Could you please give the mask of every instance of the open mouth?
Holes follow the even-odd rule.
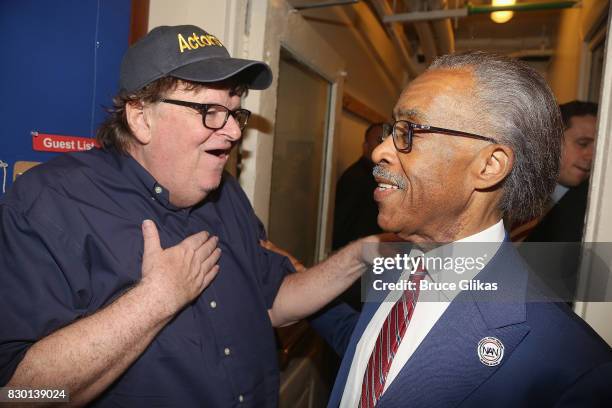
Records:
[[[380,202],[384,200],[387,196],[392,195],[396,192],[403,189],[396,184],[394,184],[388,180],[380,179],[376,178],[378,183],[373,193],[373,197],[375,201]]]
[[[231,148],[228,148],[224,149],[215,149],[207,150],[206,153],[216,156],[223,159],[224,158],[225,158],[230,154]]]
[[[379,183],[378,184],[378,189],[383,190],[381,191],[392,190],[396,190],[400,188],[396,185],[385,183],[381,183],[383,182]]]

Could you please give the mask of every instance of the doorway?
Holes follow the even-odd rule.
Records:
[[[291,55],[288,51],[283,49],[280,57],[277,108],[273,153],[268,233],[271,240],[287,250],[303,262],[307,266],[314,264],[319,257],[318,250],[320,242],[325,238],[321,236],[321,222],[323,218],[323,201],[325,181],[326,151],[329,138],[333,136],[328,132],[330,113],[331,83]]]

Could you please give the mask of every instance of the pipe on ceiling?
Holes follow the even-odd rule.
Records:
[[[435,20],[431,22],[436,43],[438,55],[443,55],[453,53],[455,52],[455,38],[450,17],[442,20]],[[437,0],[434,1],[436,8],[443,9],[448,9],[448,0]]]
[[[305,2],[294,4],[293,8],[300,11],[304,10],[329,7],[351,5],[356,3],[361,0],[332,0],[330,1],[322,1],[314,3],[310,2]]]
[[[522,3],[506,6],[476,6],[469,4],[464,8],[418,12],[411,12],[388,15],[383,18],[383,22],[387,23],[408,22],[428,21],[458,17],[464,17],[471,15],[495,12],[496,11],[536,11],[571,8],[577,5],[578,1],[558,1],[547,3]]]
[[[407,69],[407,72],[410,77],[415,77],[419,75],[421,70],[416,64],[413,59],[402,25],[398,23],[392,23],[390,24],[383,24],[392,41],[397,48],[402,59]],[[379,18],[383,21],[389,16],[393,14],[393,11],[386,0],[369,0]]]
[[[420,21],[413,24],[418,37],[421,50],[425,58],[426,63],[429,65],[438,54],[433,28],[429,21]],[[411,10],[418,10],[423,6],[423,2],[419,0],[409,0],[404,2],[404,9]]]

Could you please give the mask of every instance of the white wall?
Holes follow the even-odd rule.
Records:
[[[213,34],[223,42],[225,46],[231,50],[231,44],[226,43],[231,37],[226,20],[230,15],[233,2],[229,1],[209,0],[181,0],[177,1],[159,0],[150,0],[149,17],[149,30],[160,25],[184,25],[189,24],[198,26]]]

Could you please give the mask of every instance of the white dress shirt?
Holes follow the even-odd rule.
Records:
[[[451,291],[421,291],[409,325],[393,360],[385,383],[384,392],[392,382],[437,321],[446,310],[452,300],[461,290]],[[363,379],[369,359],[382,326],[394,305],[398,295],[397,291],[390,293],[381,304],[363,333],[357,345],[339,408],[358,408],[360,399]],[[455,259],[466,256],[483,255],[484,260],[479,266],[483,267],[496,253],[504,239],[505,235],[503,221],[501,220],[492,226],[478,233],[435,249],[424,254],[425,258],[445,258],[450,256]],[[426,263],[428,275],[423,279],[432,282],[457,282],[474,278],[482,268],[476,267],[461,274],[432,268]],[[419,251],[415,249],[410,252],[410,257],[424,255]],[[400,279],[407,279],[411,271],[404,271]],[[475,245],[455,245],[458,243],[480,243]]]
[[[557,183],[555,188],[550,198],[551,200],[549,207],[552,207],[557,204],[560,200],[569,190],[569,188],[560,184]]]

